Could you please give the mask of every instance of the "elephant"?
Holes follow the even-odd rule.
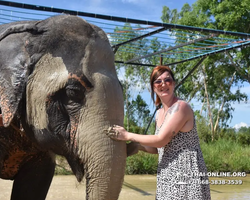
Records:
[[[0,178],[13,180],[11,199],[42,200],[46,198],[55,171],[55,155],[65,156],[78,182],[86,178],[86,199],[93,200],[113,200],[118,199],[122,186],[125,171],[127,152],[127,143],[110,139],[104,132],[114,124],[123,125],[124,113],[123,91],[115,69],[114,55],[107,36],[102,29],[77,16],[63,14],[50,17],[43,20],[14,22],[0,25],[0,105],[4,126],[0,128]]]

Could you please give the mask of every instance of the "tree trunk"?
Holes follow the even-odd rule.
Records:
[[[205,103],[205,98],[202,104],[201,110],[200,111],[200,115],[202,115],[203,110]]]
[[[220,116],[219,116],[223,109],[225,102],[226,98],[224,95],[223,99],[220,109],[218,110],[216,122],[214,127],[214,131],[215,133],[218,126]],[[231,78],[230,84],[229,87],[229,91],[233,83],[234,77],[236,73],[236,70]]]
[[[205,76],[206,74],[205,69],[205,65],[203,65],[204,82],[205,93],[207,101],[207,105],[208,111],[210,122],[211,129],[212,141],[214,140],[214,132],[213,123],[213,119],[210,107],[209,98],[207,90],[206,78]]]

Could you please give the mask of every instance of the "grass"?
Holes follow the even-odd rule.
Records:
[[[126,166],[126,170],[125,173],[128,174],[156,174],[158,161],[158,155],[154,154],[150,154],[143,152],[139,152],[138,154],[131,156],[127,158]]]
[[[236,172],[244,172],[242,171],[249,173],[250,171],[250,147],[248,146],[244,146],[232,140],[218,139],[217,141],[209,143],[201,143],[201,147],[203,154],[203,155],[208,171],[218,171],[229,172],[227,171]]]
[[[69,165],[64,157],[60,156],[56,156],[56,162],[55,175],[71,175],[73,174]]]

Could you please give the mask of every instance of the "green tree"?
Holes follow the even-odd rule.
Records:
[[[246,77],[250,76],[246,65],[241,64],[238,60],[240,53],[242,58],[243,54],[236,50],[230,56],[226,54],[218,54],[208,57],[203,63],[184,83],[177,91],[178,96],[181,96],[189,101],[194,98],[203,103],[200,113],[202,115],[208,116],[212,139],[214,139],[216,131],[221,128],[227,127],[227,122],[231,120],[233,109],[230,103],[237,101],[247,101],[247,96],[238,90],[233,93],[230,88],[237,85],[240,87],[241,82],[247,80]],[[243,8],[244,2],[227,0],[222,1],[212,0],[199,0],[191,6],[187,4],[184,5],[180,13],[175,14],[179,20],[174,21],[179,24],[190,26],[234,31],[241,31],[242,29],[237,29],[237,27],[232,25],[229,17],[231,12],[236,12],[234,7],[226,6],[233,4],[229,2],[239,3],[241,7],[240,12],[245,16],[245,10],[250,7]],[[178,72],[177,80],[182,80],[198,61],[190,61],[174,67],[175,72]],[[176,33],[176,44],[182,43],[194,38],[197,33],[190,31],[180,32],[182,33]],[[164,6],[162,18],[163,22],[169,23],[171,19],[171,14],[173,12]],[[233,23],[240,21],[246,23],[245,26],[249,26],[248,20],[236,18],[234,15]],[[228,9],[226,13],[228,18],[226,24],[227,28],[224,29],[225,21],[221,18],[227,8]],[[220,8],[221,3],[223,2],[223,9]],[[247,56],[247,53],[243,55]],[[224,24],[222,25],[222,20]]]
[[[162,16],[161,18],[163,22],[168,23],[173,23],[173,24],[177,22],[179,17],[179,13],[178,13],[177,9],[170,10],[167,6],[164,6],[162,12]]]
[[[147,104],[146,103],[142,98],[141,95],[138,94],[136,98],[129,101],[129,107],[130,105],[129,113],[130,117],[128,118],[126,117],[127,120],[125,120],[125,127],[129,122],[130,126],[128,128],[129,131],[135,132],[141,134],[143,134],[144,133],[147,126],[147,124],[149,121],[150,115],[150,111]],[[130,121],[127,121],[128,120]]]
[[[247,146],[250,145],[250,127],[241,127],[237,132],[237,142],[239,143]]]
[[[140,94],[141,92],[146,90],[150,92],[149,78],[153,67],[137,66],[126,64],[117,64],[116,66],[117,72],[123,86],[124,97],[125,111],[125,119],[124,124],[127,129],[139,133],[143,133],[152,115],[146,103],[142,98]],[[160,43],[157,38],[150,40],[144,38],[144,39],[137,40],[130,43],[125,44],[119,47],[119,51],[116,51],[115,56],[116,60],[122,60],[127,61],[133,58],[145,55],[153,52],[160,51],[158,50],[166,47]],[[117,40],[117,37],[111,38],[116,44],[118,44],[132,39],[141,36],[142,33],[137,30],[141,30],[141,26],[132,27],[132,25],[126,22],[122,28],[116,28],[114,32],[122,35]],[[135,62],[155,65],[159,64],[159,60],[155,58],[144,58],[146,59],[141,59]],[[149,132],[152,132],[151,127]],[[136,91],[138,91],[136,95]]]
[[[250,4],[249,0],[224,0],[220,1],[216,0],[198,0],[192,7],[191,12],[184,12],[183,16],[178,23],[193,26],[210,28],[229,31],[241,32],[246,33],[250,33],[250,20],[249,16]],[[240,51],[236,49],[227,54],[226,58],[224,58],[224,62],[226,62],[228,68],[234,68],[237,72],[241,79],[241,80],[250,82],[250,48],[244,48],[240,50]]]

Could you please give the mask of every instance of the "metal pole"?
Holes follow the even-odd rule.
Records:
[[[152,121],[154,117],[156,112],[161,106],[161,104],[157,106],[150,120],[146,129],[144,133],[144,135],[146,135]]]

